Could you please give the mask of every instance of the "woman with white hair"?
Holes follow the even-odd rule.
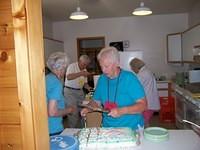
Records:
[[[119,63],[120,62],[119,58],[119,54],[115,47],[108,47],[101,50],[97,57],[101,67],[103,74],[99,78],[93,97],[94,101],[90,102],[90,106],[91,105],[95,107],[100,107],[101,104],[105,109],[109,111],[109,113],[103,113],[103,117],[102,124],[103,127],[129,127],[133,129],[138,129],[138,127],[144,125],[142,113],[146,108],[146,103],[144,90],[141,84],[136,76],[132,72],[126,71],[120,68]],[[85,108],[81,111],[81,115],[84,116],[91,110]]]
[[[49,132],[50,136],[60,134],[63,130],[64,129],[62,121],[64,116],[73,112],[74,110],[74,108],[73,107],[69,107],[65,108],[65,99],[63,93],[63,85],[62,81],[65,73],[65,71],[69,63],[69,60],[66,54],[62,52],[55,52],[50,55],[47,61],[47,66],[50,71],[51,72],[46,75],[46,97],[47,101],[48,117]]]

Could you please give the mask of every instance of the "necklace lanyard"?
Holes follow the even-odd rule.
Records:
[[[116,102],[116,98],[119,84],[119,80],[121,73],[121,69],[119,75],[117,78],[117,82],[115,91],[114,100],[114,104]],[[107,84],[108,86],[107,90],[108,98],[108,103],[110,100],[110,91],[109,93],[110,85],[110,81],[109,83],[110,79],[108,78],[107,82],[108,80]]]

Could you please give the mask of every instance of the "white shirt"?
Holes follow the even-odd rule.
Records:
[[[83,76],[77,78],[72,80],[68,80],[67,77],[67,75],[73,73],[77,73],[81,71],[78,65],[78,62],[77,62],[70,64],[68,67],[66,72],[65,85],[66,86],[79,89],[83,88],[84,84],[87,83],[87,78]],[[86,70],[85,68],[84,70]]]
[[[140,69],[138,74],[137,75],[144,88],[146,96],[148,107],[148,109],[153,110],[159,110],[160,108],[160,103],[158,93],[156,81],[154,76],[152,72],[145,66]]]

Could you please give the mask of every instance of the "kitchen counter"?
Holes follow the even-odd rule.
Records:
[[[175,102],[175,108],[176,126],[181,129],[193,129],[192,126],[186,123],[182,123],[184,122],[181,120],[186,120],[190,121],[199,125],[200,123],[200,98],[193,95],[195,94],[191,92],[191,87],[181,87],[177,85],[175,87],[175,97],[176,95]]]
[[[187,89],[179,86],[177,85],[175,85],[175,92],[176,92],[181,95],[185,97],[185,99],[192,103],[193,104],[200,108],[200,98],[193,96],[198,93],[195,93],[195,94],[191,92]]]
[[[141,144],[137,147],[136,146],[134,150],[199,150],[200,148],[200,138],[194,131],[190,130],[169,130],[169,139],[168,141],[160,142],[153,142],[146,140],[142,135],[140,140]],[[63,135],[73,135],[79,131],[79,129],[75,129],[67,128],[60,134]]]

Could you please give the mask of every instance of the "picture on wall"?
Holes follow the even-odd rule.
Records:
[[[113,46],[114,47],[118,50],[120,51],[124,51],[123,42],[124,41],[120,41],[116,42],[110,42],[109,46]]]

